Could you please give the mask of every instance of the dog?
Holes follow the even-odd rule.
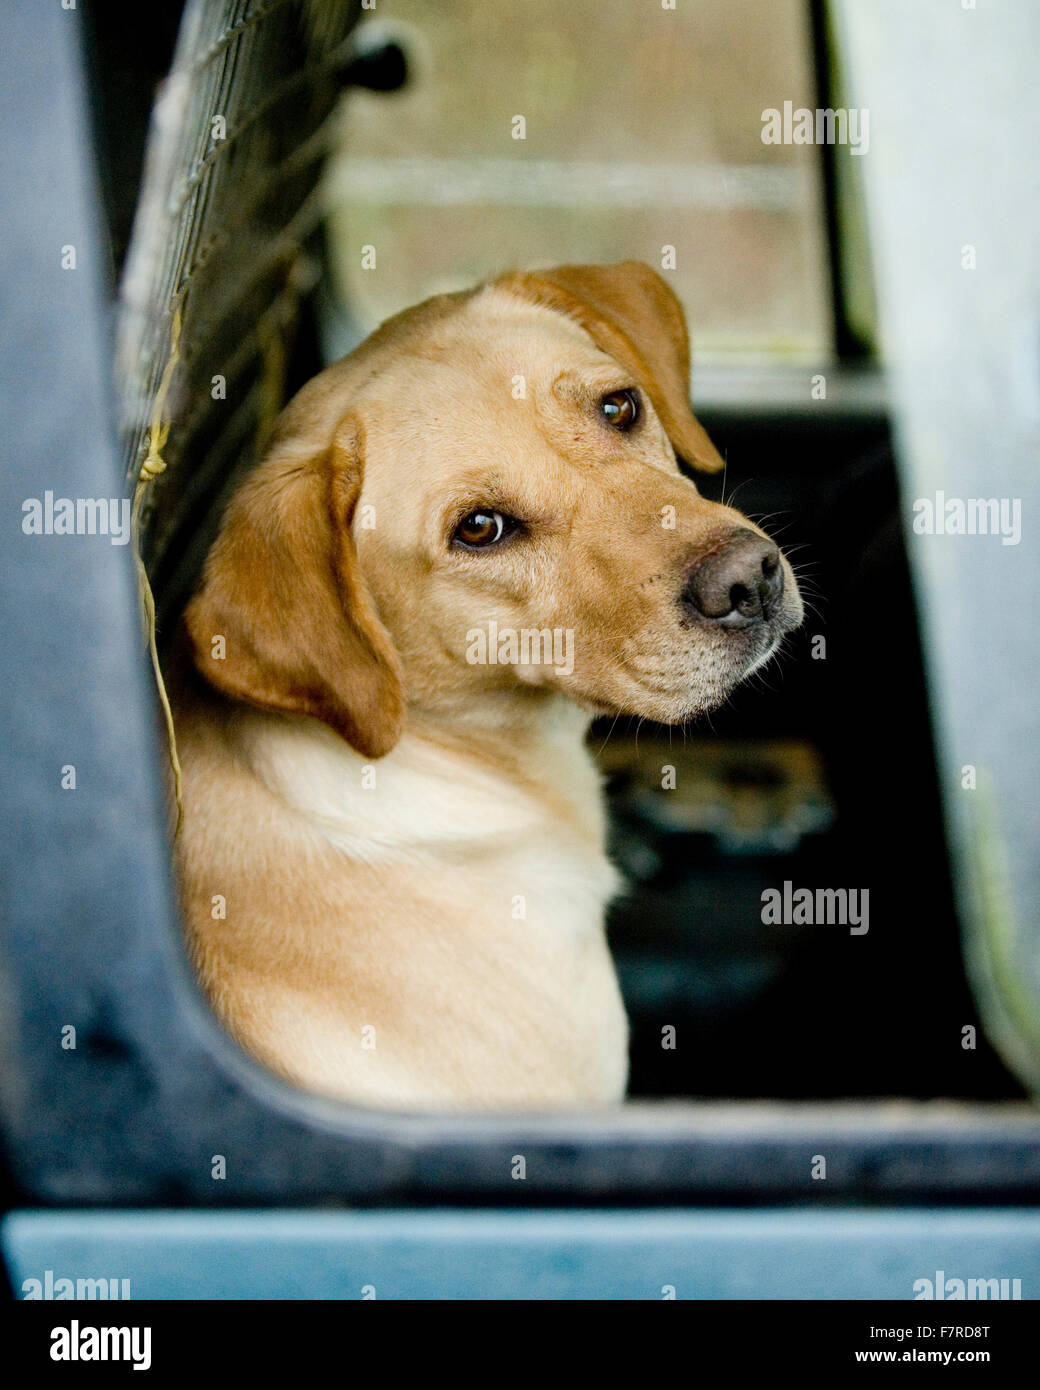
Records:
[[[553,1110],[613,1106],[625,1097],[628,1024],[604,930],[605,910],[620,881],[606,854],[601,780],[583,740],[593,717],[623,713],[676,724],[715,706],[801,622],[801,600],[788,561],[764,532],[731,507],[704,499],[676,461],[711,473],[723,461],[689,407],[689,346],[682,306],[650,267],[628,263],[508,273],[471,291],[438,296],[389,320],[350,355],[309,381],[281,414],[266,456],[234,492],[181,627],[187,669],[173,688],[184,792],[177,864],[190,957],[217,1015],[246,1051],[297,1086],[363,1106],[420,1110]]]

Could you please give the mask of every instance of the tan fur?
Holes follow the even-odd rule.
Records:
[[[419,1108],[539,1108],[594,1106],[621,1100],[626,1082],[627,1026],[602,923],[618,880],[606,857],[599,781],[582,739],[593,714],[625,711],[672,723],[715,705],[776,643],[681,620],[681,577],[744,517],[702,498],[677,468],[674,453],[705,469],[722,463],[687,404],[688,345],[682,311],[663,281],[643,265],[627,264],[510,275],[471,294],[439,297],[388,322],[351,356],[311,381],[284,412],[268,457],[234,496],[184,624],[200,679],[182,674],[175,695],[186,800],[178,860],[188,938],[200,978],[220,1017],[248,1051],[304,1087],[364,1104]],[[501,629],[568,629],[574,634],[574,667],[470,664],[469,635],[493,619]],[[456,521],[482,505],[523,518],[529,534],[490,552],[461,552],[449,544]],[[645,415],[631,435],[610,430],[597,412],[604,393],[639,386]],[[800,621],[798,592],[785,560],[784,628]]]

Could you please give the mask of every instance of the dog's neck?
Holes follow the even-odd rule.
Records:
[[[493,709],[470,711],[463,722],[455,715],[448,721],[417,711],[410,713],[399,743],[382,760],[366,759],[326,725],[308,717],[270,714],[235,703],[224,728],[232,751],[279,798],[346,851],[370,860],[374,847],[392,857],[395,852],[438,852],[478,843],[499,842],[531,833],[573,835],[591,849],[603,851],[604,826],[599,777],[584,742],[590,716],[564,697],[553,694],[529,705],[519,720],[515,706],[508,729]]]

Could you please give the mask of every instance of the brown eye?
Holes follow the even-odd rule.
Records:
[[[498,543],[516,530],[521,523],[496,511],[477,510],[469,514],[458,524],[453,535],[453,542],[470,549],[482,549]]]
[[[626,389],[607,394],[600,402],[600,409],[605,422],[613,428],[623,432],[630,430],[638,420],[640,412],[640,400],[638,392],[633,389]]]

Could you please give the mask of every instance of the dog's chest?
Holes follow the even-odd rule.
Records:
[[[582,747],[560,750],[546,795],[536,776],[511,782],[490,769],[408,742],[371,767],[322,736],[284,737],[286,729],[252,748],[251,761],[268,785],[297,809],[330,870],[323,896],[342,905],[322,915],[300,942],[328,1011],[328,1033],[348,1037],[371,1023],[381,1040],[379,1058],[363,1059],[370,1070],[397,1071],[446,1101],[476,1096],[486,1083],[521,1101],[542,1095],[569,1104],[617,1101],[626,1080],[627,1026],[604,930],[605,909],[620,882],[604,851],[604,823],[597,775]],[[329,1065],[353,1065],[346,1056]]]
[[[358,866],[369,865],[393,891],[395,913],[411,900],[421,921],[438,915],[466,937],[498,939],[499,929],[506,929],[527,953],[565,968],[571,960],[580,963],[591,946],[602,939],[605,909],[620,881],[605,852],[605,829],[598,778],[583,748],[559,750],[551,778],[519,782],[478,764],[462,764],[434,749],[409,747],[406,740],[398,751],[336,787],[310,778],[306,794],[323,836]]]

